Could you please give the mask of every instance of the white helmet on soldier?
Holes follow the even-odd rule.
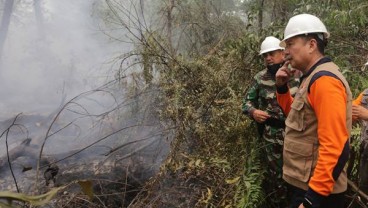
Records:
[[[299,14],[290,18],[284,32],[284,39],[281,41],[280,46],[284,47],[286,46],[285,41],[290,38],[299,35],[305,34],[305,35],[313,33],[321,33],[323,34],[323,38],[329,38],[330,35],[325,26],[319,18],[313,15],[307,14]]]
[[[267,36],[263,42],[262,42],[260,51],[260,55],[261,55],[268,52],[278,50],[284,50],[284,48],[280,46],[280,40],[275,37],[271,36]]]

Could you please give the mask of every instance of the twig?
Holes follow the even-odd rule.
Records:
[[[86,115],[89,115],[87,109],[84,108],[84,107],[74,101],[84,96],[88,95],[92,93],[99,92],[106,92],[105,90],[101,89],[96,89],[94,90],[88,91],[80,94],[74,97],[69,101],[61,107],[61,108],[55,116],[52,121],[48,129],[47,130],[44,140],[41,146],[37,163],[36,174],[35,191],[39,190],[38,187],[39,174],[41,159],[44,148],[45,145],[47,140],[52,134],[50,134],[51,129],[59,117],[62,112],[66,109],[68,105],[72,104],[76,104],[79,107],[86,111]],[[80,152],[79,150],[76,154]],[[67,126],[70,125],[69,123]],[[83,150],[84,149],[80,150],[83,151]],[[74,155],[73,153],[72,157]]]
[[[6,146],[7,158],[9,166],[13,179],[15,183],[16,188],[18,193],[20,193],[20,192],[17,182],[16,178],[13,171],[10,159],[9,151],[8,140],[8,135],[10,130],[12,126],[14,126],[17,119],[21,114],[22,113],[20,113],[16,115],[12,123],[0,136],[0,138],[2,137],[5,132],[6,132]]]
[[[352,182],[352,181],[348,179],[348,184],[352,187],[353,191],[357,192],[357,193],[367,201],[368,201],[368,195],[366,194],[358,188],[358,186],[353,183],[355,182]],[[365,207],[367,207],[366,205]]]
[[[119,132],[125,130],[129,128],[137,127],[142,125],[131,125],[133,126],[129,126],[122,128],[107,135],[94,142],[79,150],[68,156],[51,163],[50,163],[47,165],[39,167],[39,169],[45,168],[46,166],[54,164],[64,160],[77,154],[81,152],[98,143]]]

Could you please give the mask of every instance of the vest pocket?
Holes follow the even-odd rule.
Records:
[[[304,111],[302,110],[304,105],[304,102],[301,100],[294,100],[292,104],[291,105],[291,109],[289,113],[285,122],[286,126],[298,131],[302,131],[304,127]]]
[[[304,141],[295,141],[295,139],[291,140],[292,139],[286,139],[284,143],[283,159],[284,163],[283,168],[283,174],[290,177],[302,182],[307,182],[311,175],[313,156],[313,143],[308,143]]]

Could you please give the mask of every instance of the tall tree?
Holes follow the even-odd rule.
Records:
[[[6,0],[5,3],[0,28],[0,71],[1,69],[2,61],[1,61],[3,53],[3,50],[9,27],[10,23],[11,15],[13,11],[14,0]]]
[[[261,0],[259,3],[258,19],[258,25],[259,31],[261,31],[263,27],[263,18],[264,4],[265,0]]]
[[[173,53],[172,38],[172,34],[173,16],[173,12],[175,4],[175,0],[169,0],[167,7],[167,37],[169,44],[168,42],[169,50],[172,54]]]
[[[34,0],[34,8],[36,20],[37,25],[39,34],[40,34],[40,38],[42,38],[43,39],[45,34],[43,24],[43,17],[41,5],[41,0]]]

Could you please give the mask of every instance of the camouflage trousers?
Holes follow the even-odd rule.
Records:
[[[265,207],[269,208],[273,208],[287,207],[287,201],[288,203],[287,194],[287,186],[286,182],[282,178],[282,170],[283,160],[282,156],[283,148],[283,131],[278,131],[274,132],[270,132],[273,134],[263,134],[261,143],[263,144],[263,164],[267,164],[267,169],[265,173],[265,179],[262,184],[265,195]],[[264,131],[269,132],[273,129],[267,129],[267,126]]]

